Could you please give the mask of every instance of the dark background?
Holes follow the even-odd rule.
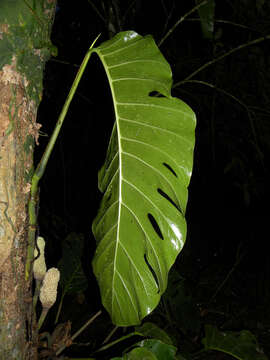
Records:
[[[249,329],[257,336],[266,353],[269,349],[270,336],[269,291],[270,274],[269,251],[269,168],[270,112],[270,41],[266,39],[258,44],[244,48],[207,67],[191,79],[205,83],[184,83],[172,90],[172,94],[189,104],[197,116],[196,140],[193,175],[189,189],[189,200],[187,212],[188,234],[186,244],[174,267],[185,281],[185,293],[198,316],[189,329],[179,314],[179,344],[182,336],[189,340],[201,335],[201,323],[212,323],[223,329],[238,330]],[[61,320],[72,319],[74,332],[96,311],[101,307],[97,286],[91,270],[91,261],[95,248],[95,241],[91,232],[91,224],[96,214],[101,197],[97,185],[97,172],[103,163],[114,117],[109,89],[103,69],[97,58],[92,57],[67,116],[41,184],[41,195],[39,219],[41,234],[48,239],[48,266],[55,266],[61,256],[61,240],[73,231],[84,235],[85,245],[83,264],[90,284],[79,306],[75,296],[67,297]],[[172,26],[196,4],[192,1],[162,0],[112,0],[100,1],[81,0],[76,3],[62,0],[58,2],[51,42],[58,47],[58,56],[47,63],[44,81],[43,99],[39,109],[38,122],[42,124],[42,136],[36,151],[36,163],[40,159],[83,57],[96,36],[101,32],[100,43],[112,36],[108,25],[111,21],[116,31],[133,30],[142,35],[152,34],[157,44]],[[270,5],[268,1],[243,0],[235,1],[216,1],[214,38],[210,39],[203,38],[198,12],[194,12],[183,21],[161,45],[160,49],[172,68],[174,83],[181,81],[202,65],[240,45],[270,34]],[[95,327],[95,339],[111,327],[109,318],[105,314]],[[158,324],[162,307],[152,317]]]

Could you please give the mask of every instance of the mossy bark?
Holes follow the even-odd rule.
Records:
[[[25,263],[27,247],[28,220],[27,211],[31,179],[33,171],[33,156],[34,146],[38,141],[38,131],[40,126],[36,121],[37,108],[41,99],[43,70],[53,48],[49,39],[55,8],[55,0],[0,0],[0,7],[0,360],[5,359],[27,360],[37,358],[37,334],[34,314],[32,314],[32,303],[31,280],[25,281]]]

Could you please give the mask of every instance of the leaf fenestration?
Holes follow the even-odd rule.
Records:
[[[103,304],[110,314],[114,323],[120,326],[136,325],[156,307],[167,286],[168,272],[182,248],[186,237],[186,224],[184,216],[187,202],[187,190],[192,170],[195,126],[195,116],[191,109],[182,101],[171,96],[172,75],[170,67],[160,52],[151,36],[142,37],[133,31],[120,33],[94,50],[102,62],[108,78],[112,95],[116,120],[112,132],[105,162],[99,173],[99,189],[104,193],[97,216],[93,223],[93,232],[98,244],[93,262],[93,268],[101,290]]]

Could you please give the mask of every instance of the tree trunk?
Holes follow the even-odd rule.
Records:
[[[27,209],[33,166],[33,156],[34,144],[38,142],[38,131],[40,126],[36,121],[37,110],[42,94],[42,81],[44,66],[50,55],[51,44],[49,39],[55,8],[55,0],[0,0],[0,359],[18,360],[37,359],[37,334],[35,320],[32,310],[32,302],[31,279],[25,281],[25,263],[27,247],[28,219]]]

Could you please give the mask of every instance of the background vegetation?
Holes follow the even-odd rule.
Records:
[[[240,49],[218,61],[213,60],[239,46],[270,34],[270,3],[263,0],[216,1],[213,38],[204,38],[198,13],[194,11],[182,21],[161,45],[160,49],[172,67],[175,85],[173,93],[190,105],[197,115],[196,144],[193,175],[190,187],[187,216],[188,234],[186,245],[175,265],[171,276],[169,289],[158,309],[149,318],[167,331],[187,351],[199,351],[204,324],[212,324],[223,330],[251,330],[257,337],[266,354],[270,355],[270,325],[269,300],[270,266],[268,248],[269,194],[270,86],[270,48],[268,40]],[[91,232],[91,223],[96,214],[101,196],[97,188],[97,172],[103,162],[114,118],[109,90],[103,70],[98,61],[91,58],[92,63],[82,81],[41,184],[41,197],[39,217],[40,233],[49,242],[47,253],[47,266],[55,266],[62,256],[61,242],[74,231],[84,240],[83,269],[89,280],[88,285],[66,295],[59,321],[72,320],[72,329],[76,330],[95,312],[100,309],[99,291],[92,273],[89,255],[94,253],[95,241]],[[114,0],[85,0],[76,5],[63,0],[58,2],[52,37],[52,41],[58,48],[58,55],[47,64],[44,84],[45,88],[38,121],[43,127],[36,158],[38,162],[51,133],[80,63],[91,42],[101,32],[101,42],[119,31],[132,29],[143,35],[152,34],[158,43],[180,18],[191,10],[196,2],[169,0],[130,1]],[[113,327],[104,313],[98,321],[78,338],[79,344],[86,343],[93,349]],[[121,351],[121,346],[113,348],[109,354],[102,354],[101,358],[111,357]],[[211,64],[188,80],[188,76],[210,60]],[[53,327],[54,313],[47,320],[47,327]],[[78,345],[75,352],[84,354],[85,346]],[[228,354],[220,359],[231,359]]]

